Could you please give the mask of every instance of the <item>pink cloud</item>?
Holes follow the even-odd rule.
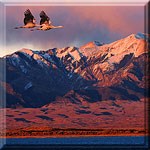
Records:
[[[137,32],[141,30],[145,31],[144,30],[144,6],[142,7],[132,6],[108,6],[98,7],[98,6],[93,9],[90,8],[92,7],[87,7],[79,9],[78,7],[74,7],[72,11],[72,13],[76,14],[82,21],[83,17],[85,22],[86,19],[91,25],[99,25],[100,29],[102,26],[106,26],[110,31],[111,32],[119,32],[123,34],[124,33],[130,33]]]
[[[22,45],[25,47],[25,45],[33,45],[35,49],[46,49],[55,47],[76,46],[80,46],[90,41],[97,40],[103,42],[111,42],[124,37],[130,34],[140,32],[144,32],[144,7],[130,6],[104,6],[61,6],[6,6],[6,33],[7,43],[8,47],[18,47]],[[39,14],[41,10],[45,11],[51,19],[54,25],[64,25],[64,29],[53,30],[45,32],[31,32],[28,30],[13,30],[14,27],[23,25],[24,12],[28,7],[35,17],[38,24],[40,20]]]
[[[144,29],[144,5],[143,7],[135,6],[86,6],[88,7],[80,6],[72,6],[68,7],[62,6],[43,6],[39,7],[35,6],[13,6],[15,7],[8,6],[7,13],[7,15],[15,14],[11,18],[19,21],[18,22],[24,17],[23,13],[27,8],[31,9],[31,11],[38,21],[40,20],[39,15],[40,11],[43,10],[47,12],[50,17],[54,17],[50,14],[56,14],[56,16],[61,15],[62,12],[58,10],[63,10],[60,8],[64,8],[63,11],[66,9],[72,18],[65,18],[65,22],[69,22],[67,23],[72,24],[77,20],[75,19],[80,19],[81,23],[84,23],[86,20],[90,26],[90,23],[92,27],[96,25],[103,25],[107,26],[110,30],[111,31],[126,33],[128,32],[139,31],[140,29]],[[122,27],[122,30],[119,29]],[[98,26],[101,27],[103,26]]]

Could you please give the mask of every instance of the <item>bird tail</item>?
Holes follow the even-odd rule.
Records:
[[[15,27],[14,29],[24,28],[23,27],[23,26],[19,27]]]
[[[63,28],[63,26],[54,26],[54,28]]]

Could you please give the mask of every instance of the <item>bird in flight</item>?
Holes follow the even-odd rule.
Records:
[[[34,17],[29,9],[27,9],[24,13],[25,18],[24,19],[24,25],[20,27],[15,27],[15,29],[24,28],[33,28],[41,25],[37,25],[36,22],[35,18]]]
[[[40,16],[41,20],[40,21],[40,28],[35,29],[36,30],[41,30],[46,31],[47,30],[59,28],[63,28],[63,26],[53,26],[51,21],[50,20],[50,19],[43,10],[42,12],[41,10]],[[35,30],[33,29],[30,31],[34,31]]]

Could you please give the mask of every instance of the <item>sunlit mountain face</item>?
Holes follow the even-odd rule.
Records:
[[[138,34],[133,34],[125,38],[109,44],[102,43],[97,41],[90,42],[80,47],[67,47],[59,49],[58,48],[50,49],[46,51],[36,51],[28,49],[22,49],[12,54],[1,58],[1,61],[6,61],[6,85],[4,81],[0,81],[0,85],[6,90],[6,106],[8,110],[8,113],[11,112],[13,116],[7,116],[9,121],[16,122],[14,121],[28,125],[36,121],[36,119],[32,120],[30,109],[34,108],[38,115],[33,117],[39,119],[44,119],[47,125],[51,121],[51,125],[55,125],[59,127],[68,124],[73,127],[76,125],[78,127],[99,127],[99,125],[105,126],[107,121],[108,126],[114,125],[111,121],[112,115],[116,120],[120,119],[120,124],[121,126],[123,121],[121,118],[122,114],[126,120],[131,114],[131,117],[138,116],[141,120],[140,124],[133,120],[132,125],[130,121],[125,123],[124,126],[128,124],[139,127],[141,127],[144,108],[144,100],[148,95],[148,87],[145,85],[148,80],[148,46],[149,38],[145,35],[140,33]],[[19,113],[26,109],[27,113],[26,114],[22,113],[24,119],[17,120],[14,118],[20,118],[12,108],[20,109],[21,108]],[[94,119],[94,122],[86,119],[89,117]],[[108,118],[108,120],[102,121],[104,117]],[[60,122],[65,118],[64,124]],[[133,106],[136,111],[132,112]],[[99,117],[99,122],[95,121]],[[69,119],[72,115],[73,119]],[[46,118],[38,116],[45,116]]]

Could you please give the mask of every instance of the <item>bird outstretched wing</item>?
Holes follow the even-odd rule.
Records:
[[[24,13],[25,16],[24,21],[25,26],[26,24],[32,22],[33,24],[34,17],[29,9],[27,9]]]
[[[50,25],[51,23],[50,19],[43,10],[42,12],[41,10],[40,16],[41,20],[40,21],[40,25],[45,24],[46,25]]]

